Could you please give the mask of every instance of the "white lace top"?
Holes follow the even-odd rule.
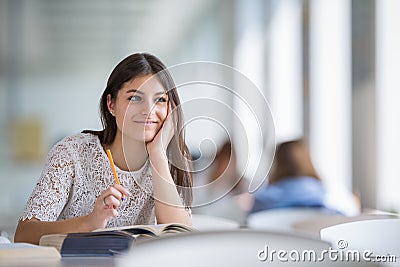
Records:
[[[48,221],[63,220],[85,215],[92,212],[96,200],[102,191],[115,183],[112,169],[98,137],[92,134],[84,134],[80,133],[63,139],[54,146],[49,153],[42,174],[27,203],[20,220],[30,219],[34,217],[42,221]],[[116,167],[121,184],[131,192],[133,196],[127,197],[118,208],[119,215],[111,219],[106,227],[124,226],[138,224],[155,224],[154,201],[152,195],[152,174],[149,159],[140,170],[132,172],[123,171]]]

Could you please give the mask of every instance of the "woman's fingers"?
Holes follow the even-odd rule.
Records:
[[[168,115],[164,122],[163,128],[165,137],[163,138],[166,140],[166,144],[168,145],[174,135],[174,129],[173,124],[172,115]]]
[[[158,152],[163,150],[164,154],[168,146],[174,135],[174,130],[172,116],[168,115],[164,121],[161,127],[158,131],[154,139],[146,144],[149,152],[156,151]]]
[[[131,194],[129,191],[120,185],[115,184],[104,191],[100,194],[99,198],[104,198],[110,195],[114,196],[117,199],[121,201],[123,196],[127,196],[126,195],[130,196]]]
[[[89,217],[89,222],[94,226],[92,227],[96,229],[105,227],[108,221],[114,217],[118,216],[117,208],[120,206],[121,202],[123,196],[131,195],[129,191],[119,185],[115,185],[108,188],[101,193],[98,197],[96,201],[95,206],[92,212]]]
[[[131,194],[127,189],[120,185],[116,184],[103,191],[98,198],[102,203],[105,207],[111,207],[115,209],[119,207],[121,202],[122,201],[124,196],[130,196]]]
[[[104,206],[108,207],[112,207],[113,209],[117,209],[120,205],[121,201],[114,196],[113,195],[109,195],[107,196],[102,199]]]
[[[115,184],[111,187],[114,187],[116,189],[125,196],[131,196],[131,194],[127,189],[120,185],[116,184]]]

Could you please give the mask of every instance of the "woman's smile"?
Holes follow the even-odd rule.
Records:
[[[140,125],[148,127],[146,126],[154,126],[158,124],[158,122],[154,120],[135,120],[134,122]]]

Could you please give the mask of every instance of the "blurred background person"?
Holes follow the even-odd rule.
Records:
[[[208,183],[215,184],[212,188],[213,189],[210,193],[215,195],[216,194],[227,193],[232,196],[238,195],[246,192],[248,184],[246,179],[240,174],[237,168],[237,164],[236,153],[232,146],[231,141],[226,141],[219,150],[211,167],[212,171]]]
[[[254,203],[250,213],[252,213],[270,209],[303,207],[310,208],[316,208],[326,211],[327,213],[349,215],[348,211],[339,209],[334,205],[327,201],[329,193],[324,185],[315,169],[306,143],[302,140],[295,140],[282,143],[278,145],[267,185],[259,189],[254,195]],[[351,197],[347,199],[347,205],[357,210],[357,204]]]
[[[236,153],[230,141],[228,140],[223,143],[217,152],[214,160],[210,166],[210,173],[204,175],[208,189],[206,193],[202,198],[204,203],[207,203],[202,207],[198,208],[193,211],[195,213],[210,215],[224,218],[236,221],[242,225],[244,225],[247,212],[245,203],[242,199],[241,195],[247,192],[248,185],[248,181],[240,172],[237,167],[237,162]]]

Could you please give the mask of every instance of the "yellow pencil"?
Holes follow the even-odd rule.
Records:
[[[108,148],[106,151],[113,173],[116,183],[116,184],[120,185],[120,183],[116,170],[114,162],[112,156],[111,152]],[[123,195],[121,199],[124,200],[124,196]]]

